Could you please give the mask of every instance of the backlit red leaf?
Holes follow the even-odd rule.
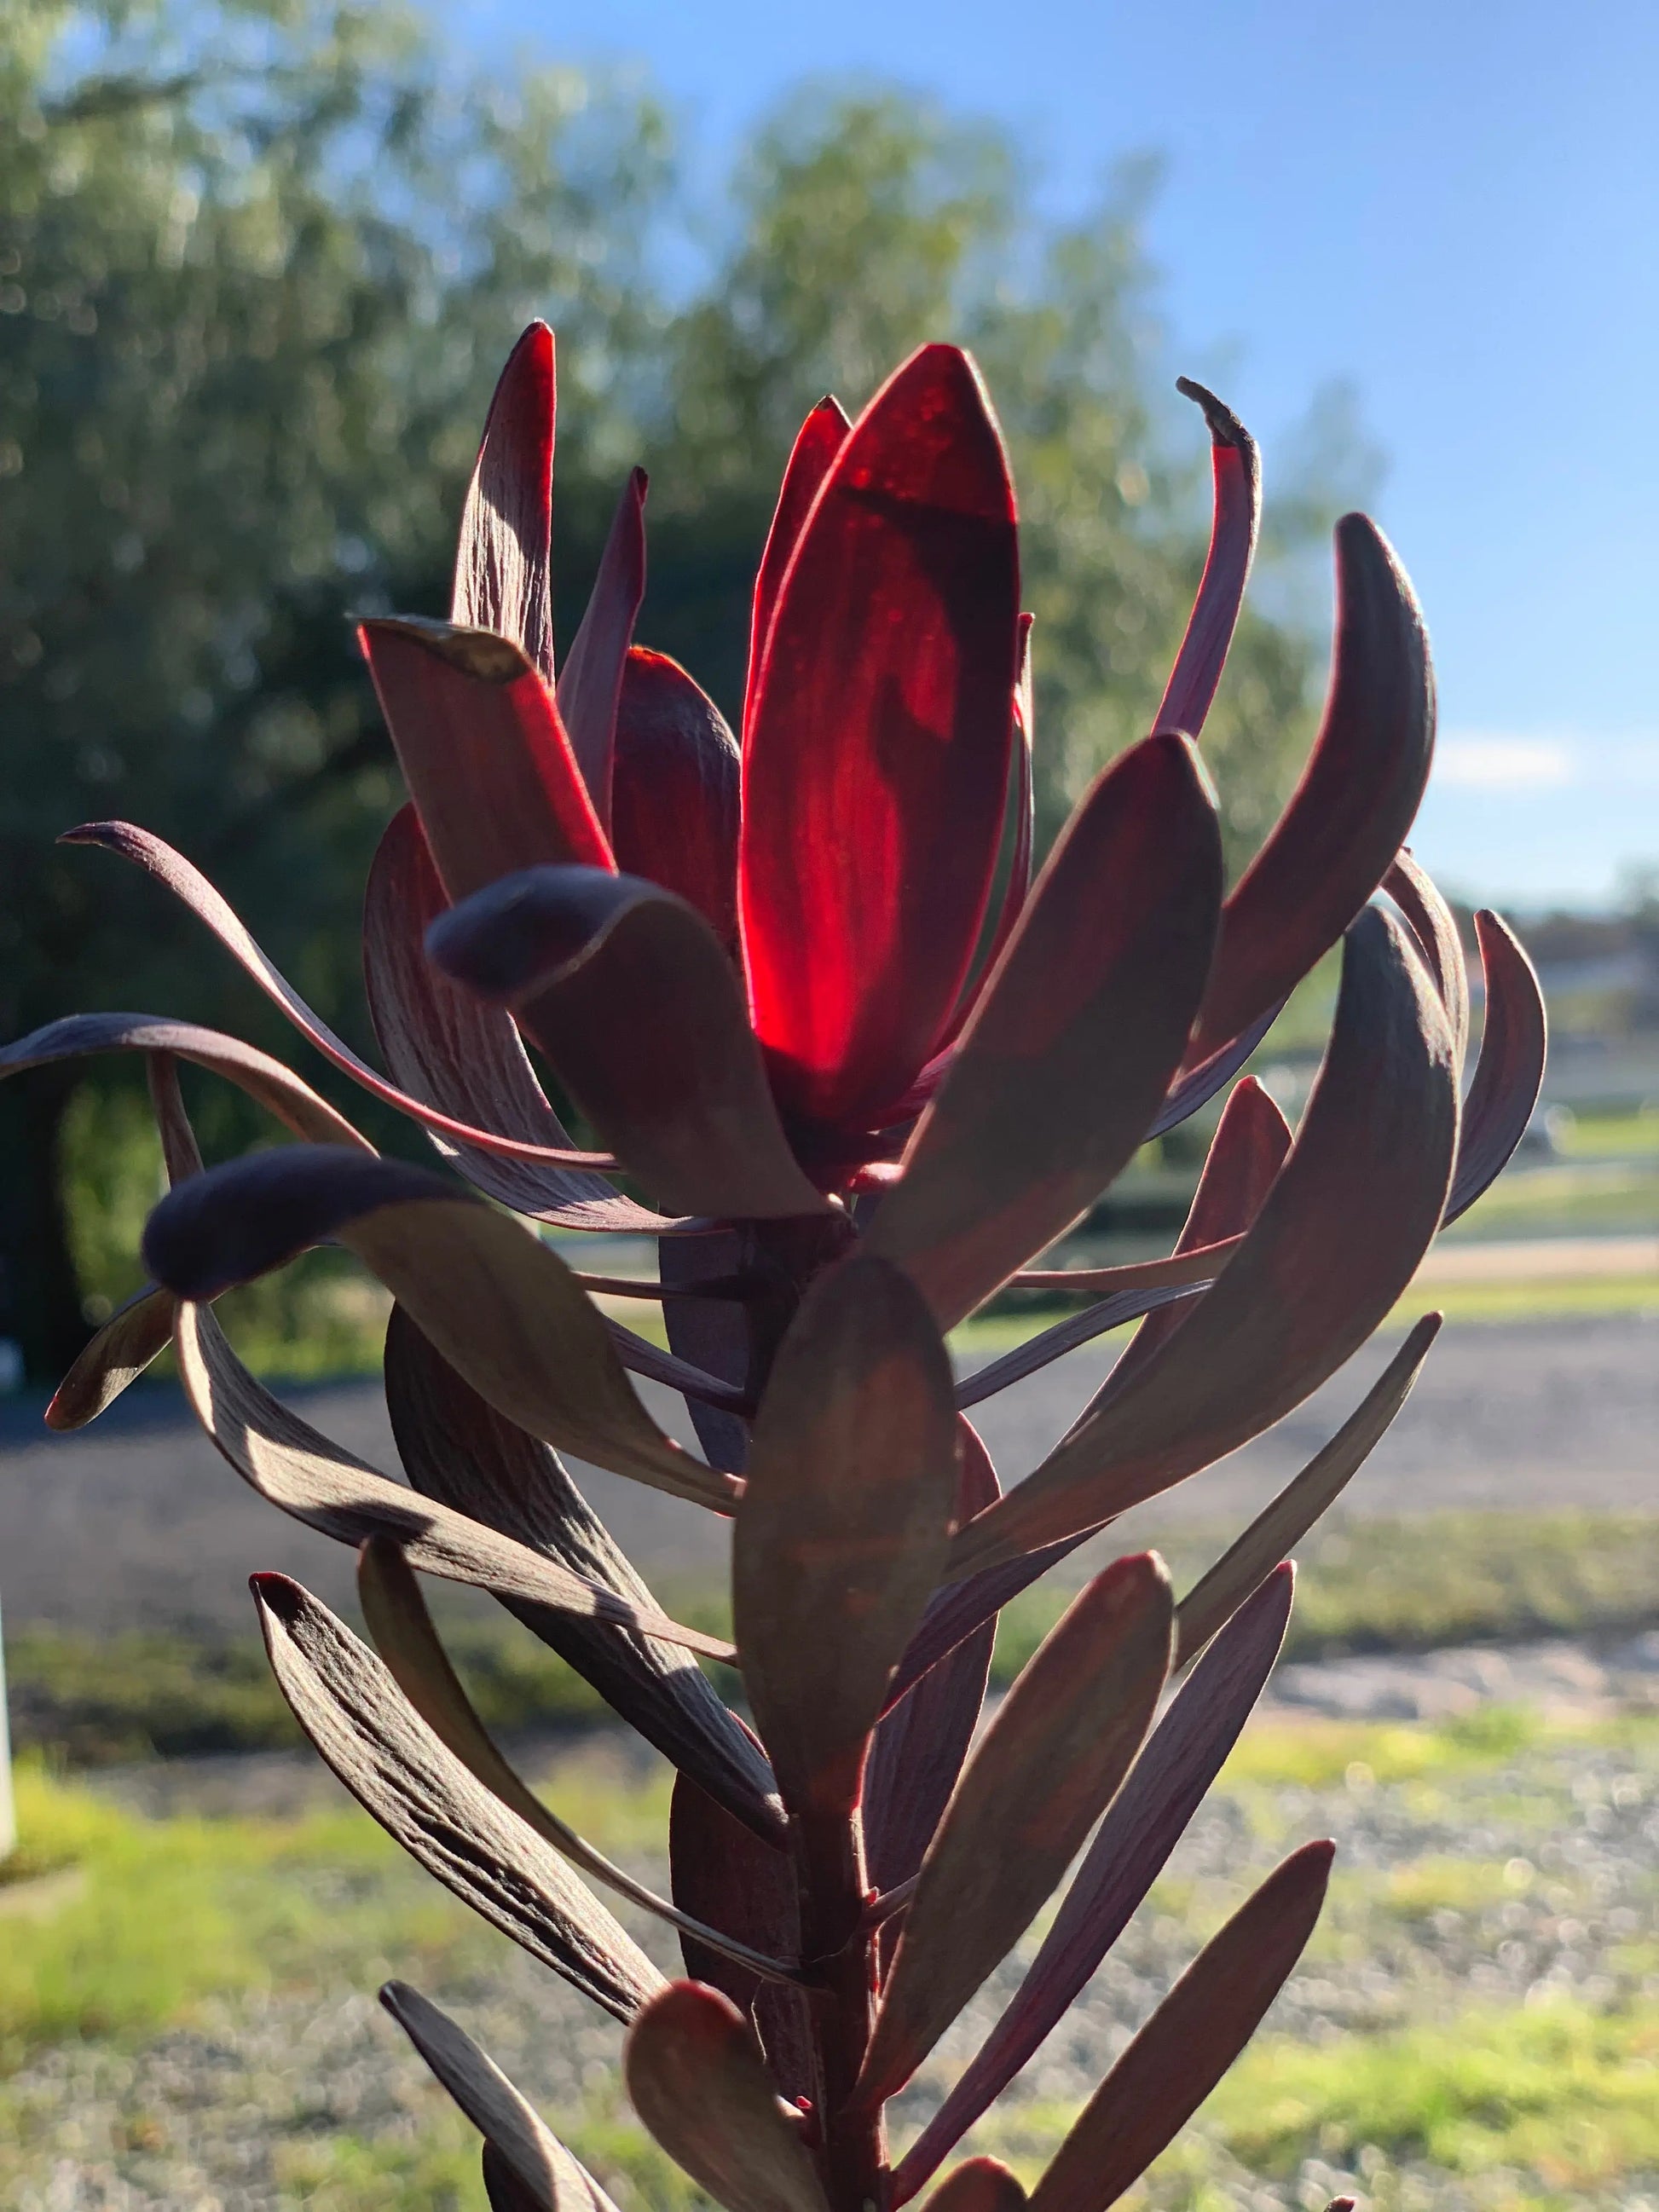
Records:
[[[611,820],[613,748],[624,667],[645,586],[646,561],[644,514],[648,480],[643,469],[634,468],[617,504],[590,597],[557,683],[557,705],[576,763],[599,824],[608,831]],[[573,852],[568,855],[540,854],[540,859],[584,859]]]
[[[809,511],[852,424],[834,395],[826,395],[810,413],[798,434],[787,466],[754,587],[744,720],[745,741],[763,653],[781,583]]]
[[[1153,726],[1199,736],[1213,698],[1233,634],[1255,548],[1261,507],[1261,465],[1255,441],[1232,411],[1201,385],[1182,376],[1176,388],[1202,408],[1212,439],[1213,507],[1212,538],[1206,566],[1183,641]]]
[[[550,684],[554,675],[554,640],[550,591],[550,553],[556,401],[555,340],[546,325],[533,321],[520,338],[505,366],[492,399],[463,514],[454,574],[451,618],[457,626],[492,631],[514,641]]]
[[[684,668],[666,655],[635,647],[628,654],[617,714],[612,780],[611,842],[619,869],[655,882],[684,899],[702,915],[728,953],[737,950],[737,873],[742,759],[735,739],[719,709]]]
[[[763,653],[745,748],[740,879],[742,929],[754,1020],[786,1105],[810,1122],[835,1125],[871,1117],[905,1091],[939,1040],[968,971],[990,888],[1006,803],[1019,613],[1013,496],[998,428],[974,366],[956,349],[932,345],[913,356],[878,393],[838,450],[789,561]]]

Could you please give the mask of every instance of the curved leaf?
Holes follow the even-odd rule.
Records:
[[[615,2212],[610,2200],[539,2118],[504,2074],[456,2022],[411,1986],[394,1979],[381,1986],[379,2001],[401,2027],[437,2079],[504,2163],[524,2196],[519,2200],[539,2212]]]
[[[448,906],[414,806],[404,805],[387,825],[371,866],[363,906],[363,968],[368,1002],[381,1052],[395,1081],[407,1092],[434,1106],[456,1126],[479,1124],[538,1149],[569,1152],[572,1142],[545,1099],[510,1015],[453,984],[426,957],[425,932]],[[478,1188],[517,1212],[565,1227],[663,1234],[675,1225],[622,1194],[599,1176],[481,1149],[428,1129],[434,1147]]]
[[[646,562],[644,513],[648,482],[645,471],[635,466],[618,501],[592,592],[557,684],[557,706],[598,822],[608,834],[611,820],[613,746],[624,666],[645,586]],[[538,858],[583,860],[586,854],[543,854]]]
[[[1202,1951],[1117,2060],[1072,2129],[1031,2197],[1032,2212],[1104,2212],[1157,2157],[1209,2094],[1250,2038],[1305,1946],[1322,1904],[1334,1846],[1316,1841],[1289,1856]]]
[[[649,879],[685,900],[702,915],[728,955],[737,950],[737,865],[742,760],[736,740],[719,709],[684,668],[666,655],[635,646],[628,653],[617,712],[612,779],[611,837],[618,869]]]
[[[662,1313],[672,1351],[747,1395],[752,1355],[749,1314],[743,1301],[670,1295],[663,1300]],[[736,1277],[747,1262],[750,1250],[750,1232],[739,1227],[712,1236],[665,1237],[659,1243],[659,1272],[666,1291],[688,1292],[704,1284]],[[713,1466],[740,1475],[746,1463],[749,1435],[745,1421],[734,1413],[713,1407],[704,1399],[689,1395],[685,1401],[705,1456]]]
[[[550,553],[556,386],[554,334],[544,323],[532,321],[510,354],[493,396],[463,513],[453,580],[451,619],[456,625],[495,632],[515,643],[550,684],[554,675],[554,636],[550,589]]]
[[[1231,1042],[1177,1076],[1146,1134],[1149,1142],[1190,1118],[1235,1077],[1255,1052],[1283,1010],[1284,1000],[1270,1006]]]
[[[902,1265],[923,1287],[942,1329],[952,1327],[1077,1218],[1133,1156],[1178,1063],[1212,955],[1220,889],[1220,850],[1214,805],[1194,750],[1184,738],[1158,736],[1137,746],[1103,772],[1066,830],[968,1026],[952,1065],[910,1143],[902,1181],[883,1198],[866,1239],[869,1249]]]
[[[406,1851],[484,1919],[618,2019],[627,2021],[664,1984],[651,1962],[557,1854],[476,1780],[407,1703],[386,1668],[316,1599],[285,1576],[262,1572],[251,1577],[261,1630],[279,1687],[304,1732],[340,1781]]]
[[[1080,1994],[1145,1898],[1231,1752],[1271,1672],[1283,1643],[1291,1602],[1294,1571],[1287,1565],[1277,1571],[1226,1626],[1161,1718],[1097,1831],[1036,1957],[982,2046],[894,2172],[893,2202],[902,2205],[918,2192],[954,2146],[1031,2057]]]
[[[1420,1319],[1376,1384],[1334,1437],[1255,1518],[1182,1601],[1177,1609],[1176,1669],[1185,1667],[1317,1522],[1379,1442],[1407,1398],[1443,1317],[1436,1312]]]
[[[1467,1047],[1471,1012],[1466,964],[1455,915],[1430,877],[1407,848],[1402,848],[1383,878],[1381,889],[1391,898],[1407,922],[1419,952],[1438,990],[1452,1028],[1457,1066],[1462,1070]]]
[[[328,1439],[272,1396],[238,1360],[210,1313],[187,1302],[180,1304],[174,1334],[181,1381],[193,1412],[221,1454],[259,1496],[322,1533],[354,1546],[381,1534],[397,1541],[413,1565],[437,1576],[677,1644],[715,1657],[728,1656],[731,1647],[672,1622],[648,1604],[641,1606],[477,1522],[395,1483]]]
[[[1426,782],[1434,736],[1434,685],[1426,635],[1408,580],[1380,531],[1364,515],[1349,514],[1336,526],[1337,620],[1332,678],[1324,717],[1304,774],[1278,822],[1225,902],[1216,959],[1188,1057],[1192,1065],[1220,1048],[1285,996],[1338,939],[1376,889],[1406,838]]]
[[[765,648],[780,587],[807,516],[835,458],[853,425],[835,396],[827,394],[807,416],[789,456],[754,587],[744,716],[745,744]]]
[[[1535,972],[1523,948],[1498,915],[1484,908],[1474,915],[1485,981],[1485,1014],[1480,1050],[1466,1105],[1455,1176],[1443,1219],[1449,1224],[1460,1217],[1483,1194],[1510,1160],[1525,1132],[1540,1092],[1547,1049],[1547,1024],[1545,1005]]]
[[[963,1532],[953,1545],[951,1570],[957,1578],[1099,1523],[1184,1479],[1267,1427],[1316,1389],[1370,1334],[1407,1285],[1431,1238],[1445,1200],[1458,1123],[1451,1034],[1437,992],[1397,921],[1370,908],[1350,928],[1332,1041],[1291,1152],[1243,1244],[1170,1340],[1114,1395],[1109,1388],[1033,1474]]]
[[[1202,408],[1212,440],[1213,511],[1211,543],[1200,587],[1178,655],[1154,722],[1154,727],[1178,730],[1197,738],[1209,710],[1231,644],[1256,544],[1261,510],[1261,470],[1256,444],[1232,411],[1204,386],[1184,376],[1176,380],[1176,390]]]
[[[671,1984],[637,2014],[623,2046],[623,2071],[630,2099],[645,2127],[683,2169],[729,2212],[828,2212],[827,2201],[794,2120],[786,2114],[768,2080],[761,2052],[742,2014],[723,1996],[695,1982]]]
[[[978,1403],[1098,1336],[1170,1306],[1190,1300],[1209,1287],[1213,1278],[1206,1274],[1189,1282],[1160,1283],[1118,1291],[1079,1312],[1066,1317],[966,1377],[957,1386],[956,1402],[963,1410]]]
[[[495,885],[439,919],[428,935],[428,952],[445,973],[483,996],[511,1005],[584,1115],[647,1187],[669,1206],[684,1213],[778,1218],[824,1211],[827,1204],[798,1165],[777,1116],[732,968],[703,919],[684,902],[641,878],[570,868],[532,870]]]
[[[786,1807],[796,1814],[844,1814],[856,1802],[868,1739],[880,1713],[890,1676],[938,1577],[957,1494],[957,1434],[949,1358],[920,1297],[902,1273],[880,1261],[858,1255],[822,1275],[807,1291],[779,1350],[753,1428],[746,1488],[733,1525],[732,1587],[735,1632],[748,1695]]]
[[[285,1066],[252,1045],[211,1030],[144,1014],[109,1012],[60,1018],[0,1051],[0,1078],[38,1066],[102,1051],[163,1053],[192,1062],[232,1082],[296,1135],[316,1144],[350,1146],[373,1155],[374,1148],[346,1120]]]
[[[1081,1592],[1017,1679],[969,1760],[926,1856],[878,2011],[860,2080],[858,2096],[871,2106],[896,2093],[1034,1918],[1124,1779],[1151,1722],[1170,1665],[1172,1603],[1167,1572],[1154,1553],[1118,1559]]]
[[[582,780],[552,693],[519,646],[490,632],[410,617],[366,620],[358,632],[389,732],[447,896],[458,901],[503,876],[544,863],[574,862],[601,868],[612,865],[604,831]]]
[[[762,659],[745,742],[739,899],[753,1019],[787,1108],[817,1125],[860,1124],[906,1090],[940,1038],[967,975],[988,896],[1005,812],[1019,611],[1013,496],[998,428],[973,363],[952,347],[921,349],[878,392],[836,453],[787,563]]]
[[[507,1157],[532,1159],[552,1165],[608,1168],[616,1166],[609,1155],[531,1144],[462,1122],[398,1089],[360,1059],[295,991],[216,889],[191,863],[159,839],[128,823],[110,822],[85,824],[62,836],[59,843],[98,847],[135,862],[162,884],[204,924],[254,982],[319,1052],[375,1097],[445,1137]]]
[[[543,1555],[649,1615],[659,1612],[654,1598],[551,1449],[495,1411],[436,1352],[401,1306],[394,1306],[385,1344],[385,1389],[392,1431],[405,1470],[416,1491]],[[767,1762],[683,1646],[520,1598],[503,1600],[519,1620],[566,1661],[636,1732],[775,1850],[785,1838],[784,1818]]]
[[[379,1535],[365,1541],[359,1553],[358,1590],[365,1622],[382,1661],[414,1710],[484,1788],[573,1864],[643,1909],[765,1978],[798,1979],[798,1966],[756,1950],[681,1911],[618,1867],[545,1806],[507,1761],[479,1719],[437,1636],[416,1577],[397,1542]]]
[[[205,1299],[282,1264],[311,1243],[332,1237],[352,1250],[404,1307],[444,1357],[506,1418],[558,1449],[719,1510],[729,1510],[740,1486],[696,1461],[656,1429],[626,1379],[603,1322],[556,1255],[521,1225],[423,1170],[316,1146],[244,1157],[195,1178],[165,1198],[151,1215],[143,1242],[146,1263],[158,1281],[184,1298]]]

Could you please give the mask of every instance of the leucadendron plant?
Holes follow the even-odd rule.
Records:
[[[623,2024],[622,2068],[644,2126],[726,2212],[890,2212],[924,2192],[950,2212],[1012,2212],[1022,2185],[989,2158],[939,2169],[1108,1956],[1230,1751],[1276,1658],[1291,1603],[1291,1550],[1346,1485],[1404,1401],[1438,1320],[1421,1321],[1332,1440],[1182,1596],[1153,1553],[1119,1558],[1090,1579],[981,1729],[998,1608],[1092,1534],[1262,1431],[1332,1376],[1392,1310],[1437,1231],[1486,1188],[1520,1138],[1542,1073],[1543,1012],[1526,958],[1499,920],[1478,916],[1486,1000],[1479,1066],[1461,1097],[1470,997],[1453,917],[1404,845],[1431,764],[1433,685],[1421,619],[1394,554],[1364,516],[1337,526],[1337,634],[1328,706],[1302,781],[1231,891],[1198,738],[1222,668],[1257,535],[1257,456],[1237,420],[1196,386],[1214,447],[1214,534],[1194,614],[1151,734],[1103,770],[1031,881],[1031,692],[1012,483],[996,422],[971,361],[948,345],[916,353],[853,421],[826,398],[799,433],[757,579],[748,687],[737,734],[684,668],[630,641],[644,579],[642,475],[625,490],[586,616],[556,675],[550,599],[554,343],[533,326],[498,387],[465,511],[450,619],[374,618],[361,635],[411,800],[389,823],[367,887],[365,979],[386,1073],[360,1060],[280,976],[215,888],[158,838],[122,822],[70,833],[137,863],[190,908],[321,1054],[425,1127],[441,1170],[385,1158],[295,1073],[234,1038],[145,1015],[77,1016],[11,1047],[9,1070],[90,1049],[145,1054],[171,1184],[143,1238],[152,1286],[106,1326],[53,1401],[57,1425],[88,1420],[172,1339],[189,1401],[230,1465],[272,1504],[356,1547],[372,1650],[292,1580],[254,1578],[271,1665],[302,1727],[347,1788],[442,1883]],[[1034,2212],[1103,2212],[1164,2148],[1243,2046],[1300,1954],[1322,1904],[1333,1846],[1297,1849],[1200,1951],[1110,2069],[1034,2188]],[[489,1589],[675,1765],[666,1899],[610,1863],[521,1781],[479,1723],[431,1625],[421,1576]],[[325,1240],[345,1245],[392,1294],[384,1383],[405,1483],[374,1470],[311,1428],[241,1366],[212,1312],[216,1297]],[[730,1519],[735,1647],[667,1619],[566,1471],[564,1452]],[[384,2001],[482,2133],[491,2204],[587,2212],[604,2194],[457,2024],[398,1983]],[[1152,1138],[1231,1086],[1176,1249],[1149,1265],[1059,1273],[1030,1267]],[[1075,1345],[1139,1323],[1106,1380],[1039,1465],[1002,1484],[969,1412]],[[1013,1998],[921,2133],[894,2160],[884,2112],[1056,1892],[1058,1913]],[[1340,940],[1342,981],[1325,1060],[1296,1133],[1243,1067],[1297,981]],[[300,1140],[204,1170],[180,1100],[179,1060],[240,1084]],[[1081,1309],[970,1375],[954,1374],[945,1334],[1009,1283],[1075,1293]],[[621,1282],[573,1271],[540,1225],[654,1237],[660,1279]],[[608,1888],[677,1929],[687,1972],[669,1983],[600,1901]],[[602,1315],[592,1292],[659,1299],[669,1351]],[[683,1393],[702,1455],[657,1425],[629,1376]],[[700,1656],[739,1668],[753,1729],[716,1694]],[[526,1042],[550,1071],[580,1146],[540,1087]]]

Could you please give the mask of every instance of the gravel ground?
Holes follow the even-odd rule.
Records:
[[[1438,1788],[1420,1780],[1389,1783],[1354,1765],[1334,1788],[1259,1784],[1212,1799],[1182,1842],[1169,1875],[1093,1984],[1000,2107],[997,2142],[1016,2158],[1038,2155],[1053,2141],[1056,2110],[1073,2108],[1193,1952],[1193,1923],[1212,1925],[1293,1842],[1324,1832],[1338,1841],[1340,1877],[1314,1947],[1271,2015],[1268,2029],[1317,2046],[1422,2023],[1452,2022],[1470,2005],[1513,2008],[1564,1996],[1598,2014],[1659,2003],[1653,1945],[1656,1852],[1659,1852],[1659,1743],[1648,1732],[1633,1749],[1547,1739]],[[441,2119],[438,2095],[367,1990],[333,1988],[214,2006],[136,2051],[88,2042],[53,2049],[13,2080],[0,2111],[18,2148],[0,2162],[15,2212],[291,2212],[309,2203],[334,2136],[409,2146]],[[1351,2190],[1374,2212],[1504,2212],[1520,2204],[1628,2212],[1659,2206],[1659,2176],[1625,2175],[1607,2191],[1545,2191],[1524,2172],[1458,2174],[1376,2145],[1310,2143],[1273,2177],[1247,2174],[1204,2130],[1209,2145],[1205,2212],[1291,2212]],[[617,2029],[529,1961],[502,1947],[490,1968],[434,1988],[547,2115],[604,2167],[604,2123],[614,2106]],[[1012,1991],[1020,1967],[1012,1961],[978,1998],[900,2108],[901,2131],[921,2121]],[[1400,1876],[1449,1863],[1499,1870],[1492,1892],[1454,1907],[1398,1886]],[[1158,2206],[1194,2205],[1193,2182],[1176,2175],[1153,2187]],[[614,2164],[605,2174],[628,2212],[643,2200]],[[666,1966],[672,1961],[660,1931],[630,1922]]]
[[[334,1606],[350,1603],[351,1564],[347,1551],[272,1510],[234,1478],[169,1389],[140,1387],[89,1430],[64,1438],[42,1430],[36,1405],[0,1408],[0,1594],[8,1618],[106,1630],[142,1625],[246,1624],[246,1575],[267,1567],[295,1574]],[[1659,1504],[1654,1436],[1659,1423],[1659,1322],[1608,1320],[1448,1326],[1406,1407],[1349,1493],[1354,1510],[1370,1515],[1410,1514],[1454,1508],[1646,1510]],[[1114,1550],[1181,1522],[1240,1523],[1330,1436],[1395,1348],[1386,1338],[1364,1348],[1335,1379],[1267,1436],[1128,1520],[1115,1534]],[[651,1580],[708,1575],[724,1567],[724,1523],[637,1485],[589,1470],[583,1477],[597,1507]],[[1006,1480],[1026,1472],[1067,1426],[1115,1357],[1115,1340],[1084,1348],[975,1412]],[[358,1384],[291,1391],[290,1401],[317,1426],[384,1469],[397,1468],[377,1385]],[[647,1390],[662,1419],[684,1431],[678,1402]]]

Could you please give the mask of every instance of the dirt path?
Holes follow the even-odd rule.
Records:
[[[349,1554],[275,1512],[246,1490],[196,1431],[174,1394],[161,1389],[134,1390],[91,1431],[57,1438],[40,1426],[38,1405],[0,1408],[0,1599],[10,1623],[42,1619],[99,1630],[153,1622],[244,1622],[246,1574],[268,1566],[296,1573],[333,1602],[349,1593]],[[1353,1506],[1366,1514],[1416,1514],[1445,1508],[1659,1510],[1659,1325],[1644,1320],[1449,1326],[1401,1417],[1355,1483]],[[1386,1340],[1364,1350],[1334,1382],[1273,1432],[1139,1516],[1134,1534],[1153,1540],[1160,1525],[1241,1519],[1320,1446],[1358,1401],[1393,1348]],[[596,1504],[649,1577],[663,1583],[719,1571],[723,1528],[711,1517],[627,1482],[594,1474],[590,1486]],[[1075,1416],[1115,1352],[1090,1346],[975,1413],[1006,1480],[1026,1472]],[[354,1383],[290,1393],[311,1421],[377,1465],[396,1468],[378,1389]]]

